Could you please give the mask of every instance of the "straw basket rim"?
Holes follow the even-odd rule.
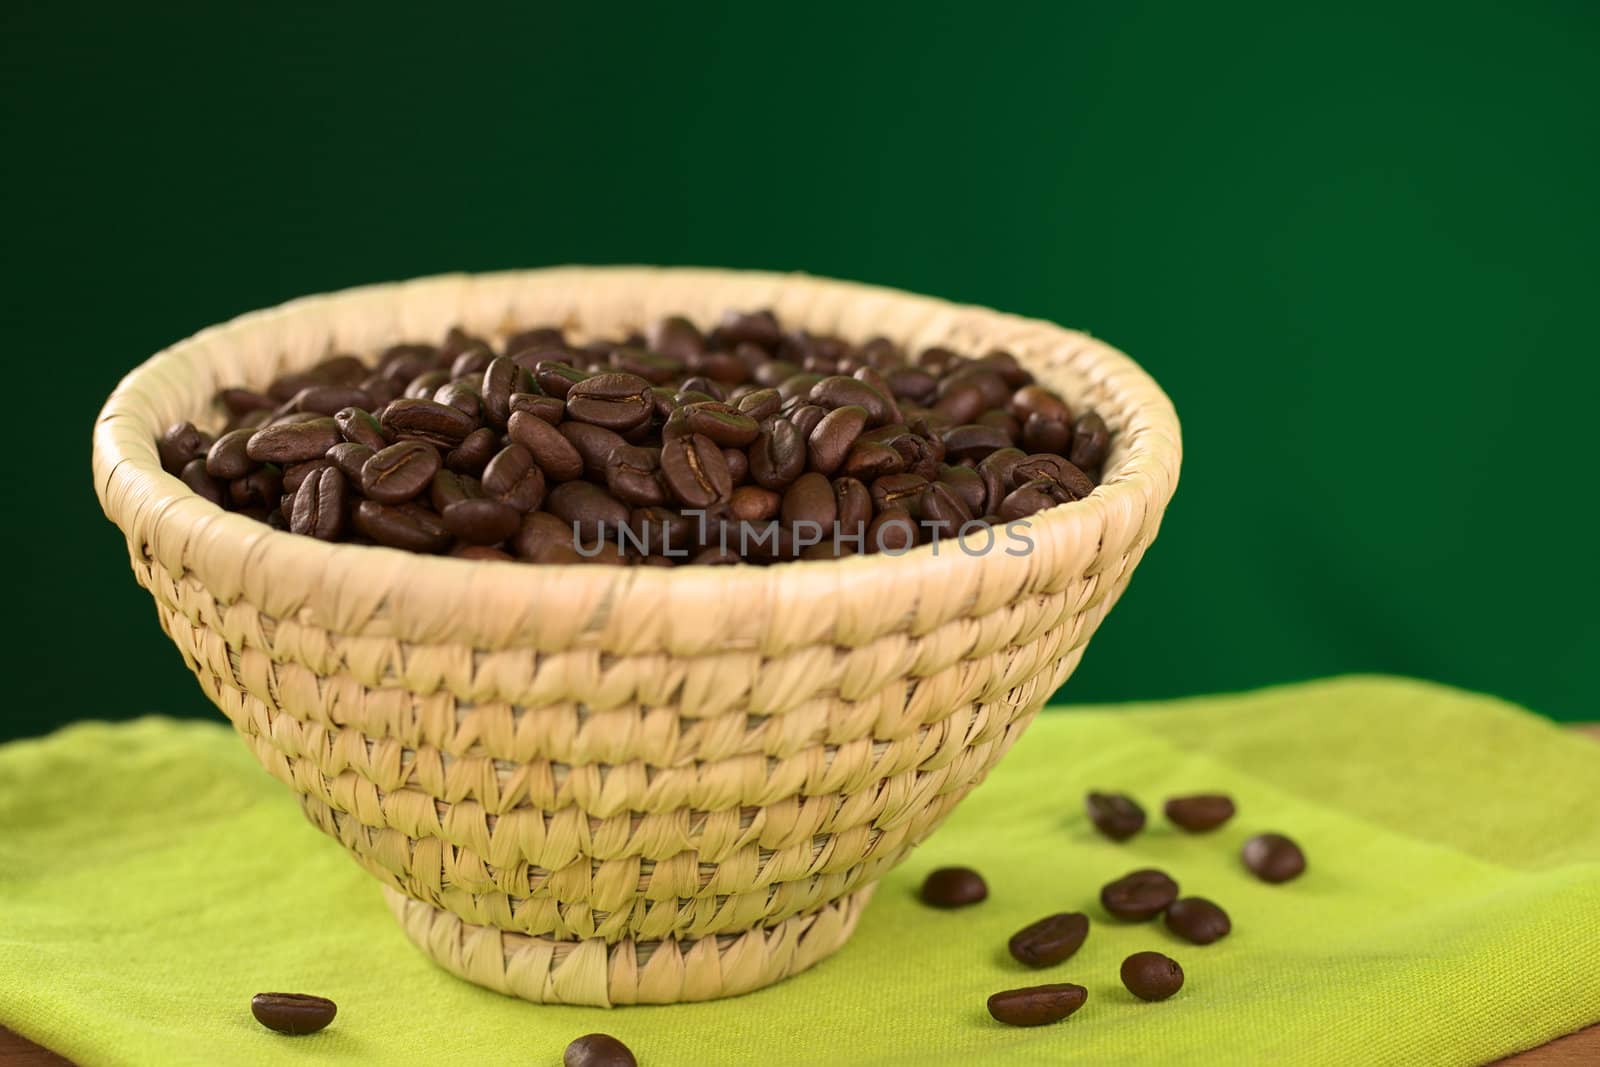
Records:
[[[167,347],[131,370],[112,391],[94,425],[94,485],[106,515],[126,533],[132,550],[196,580],[224,602],[242,598],[271,615],[313,621],[331,633],[462,644],[482,650],[543,643],[540,623],[516,612],[516,606],[609,600],[618,611],[629,603],[713,606],[754,598],[758,611],[731,612],[726,625],[697,625],[696,647],[678,647],[667,624],[599,629],[580,640],[608,652],[685,654],[747,647],[767,653],[824,641],[841,644],[894,632],[919,633],[1009,599],[991,589],[1050,591],[1053,571],[1070,572],[1070,559],[1104,558],[1107,537],[1130,540],[1157,522],[1174,488],[1181,460],[1181,432],[1173,404],[1150,376],[1122,352],[1084,333],[1039,320],[877,286],[800,274],[682,267],[578,266],[473,274],[455,273],[307,296],[235,317]],[[960,543],[924,546],[893,558],[876,555],[753,566],[618,567],[467,560],[365,545],[333,544],[279,530],[209,503],[160,467],[155,441],[168,412],[194,420],[202,409],[176,404],[163,394],[192,387],[195,374],[235,358],[240,347],[370,306],[399,316],[412,298],[461,299],[463,310],[489,295],[540,290],[632,294],[652,287],[722,291],[725,308],[803,298],[807,307],[844,307],[858,317],[885,308],[958,346],[962,332],[974,332],[992,347],[1006,347],[1037,372],[1041,352],[1115,396],[1113,453],[1103,482],[1089,498],[1039,513],[1030,520],[1037,548],[1060,556],[1063,567],[1032,567],[1000,553],[969,554]],[[944,607],[880,625],[864,622],[884,583],[953,586],[959,593]],[[772,645],[771,618],[824,596],[850,600],[828,633],[790,634]],[[779,310],[785,325],[818,329],[817,322]],[[469,613],[461,609],[468,597],[486,601]]]

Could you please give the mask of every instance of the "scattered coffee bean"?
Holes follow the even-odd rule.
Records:
[[[987,1005],[990,1015],[999,1022],[1014,1026],[1036,1026],[1054,1023],[1066,1018],[1082,1007],[1087,997],[1087,990],[1082,986],[1065,983],[1042,985],[998,992],[988,998]]]
[[[637,1067],[637,1060],[627,1046],[616,1038],[606,1034],[594,1033],[577,1038],[566,1047],[563,1056],[563,1067]]]
[[[1176,900],[1166,909],[1164,920],[1169,929],[1186,940],[1198,945],[1210,944],[1227,935],[1231,930],[1231,922],[1226,912],[1210,900],[1198,897],[1188,897]]]
[[[1090,792],[1086,798],[1086,808],[1089,819],[1103,835],[1117,841],[1124,841],[1138,833],[1145,826],[1146,814],[1142,807],[1127,794]]]
[[[934,870],[926,878],[921,888],[921,899],[927,904],[941,908],[952,908],[963,907],[983,901],[988,895],[986,883],[976,871],[965,867],[948,867]]]
[[[1205,832],[1218,828],[1235,814],[1235,807],[1230,797],[1220,794],[1201,794],[1168,799],[1164,808],[1167,818],[1180,828],[1190,832]]]
[[[1174,960],[1158,952],[1144,951],[1132,955],[1125,959],[1121,967],[1121,976],[1123,983],[1130,992],[1144,1001],[1158,1001],[1167,999],[1179,991],[1184,983],[1184,976],[1181,966]]]
[[[1037,968],[1055,965],[1069,958],[1081,947],[1089,931],[1088,917],[1081,913],[1060,913],[1037,921],[1019,931],[1009,939],[1008,948],[1013,958],[1026,965]]]
[[[1127,921],[1144,921],[1152,918],[1167,908],[1178,897],[1178,885],[1165,873],[1152,869],[1140,869],[1103,886],[1100,897],[1103,907],[1114,917]]]
[[[332,1022],[337,1012],[336,1004],[331,999],[305,994],[279,993],[260,993],[251,998],[251,1011],[258,1022],[272,1030],[289,1035],[306,1035],[322,1030]]]
[[[1267,833],[1253,837],[1244,843],[1241,854],[1244,865],[1261,880],[1271,883],[1282,883],[1298,877],[1306,868],[1306,861],[1303,853],[1297,844],[1287,837],[1276,833]]]

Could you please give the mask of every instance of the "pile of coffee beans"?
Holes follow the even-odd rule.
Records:
[[[1177,881],[1164,871],[1142,867],[1104,885],[1098,894],[1102,910],[1120,923],[1143,923],[1162,916],[1171,934],[1197,947],[1212,944],[1231,933],[1231,917],[1210,898],[1182,895]],[[1061,912],[1036,920],[1016,931],[1006,943],[1011,958],[1030,968],[1043,969],[1059,965],[1075,955],[1090,935],[1091,918],[1084,912]],[[991,1017],[1010,1026],[1039,1026],[1063,1020],[1083,1006],[1089,991],[1081,985],[1054,983],[1004,990],[989,997],[987,1005]],[[1185,974],[1179,962],[1159,952],[1145,950],[1126,956],[1119,975],[1128,992],[1143,1001],[1163,1001],[1182,989]],[[1255,835],[1245,843],[1240,857],[1249,871],[1269,884],[1291,880],[1305,870],[1305,857],[1292,840],[1278,833]],[[1125,793],[1094,791],[1084,798],[1088,819],[1102,835],[1116,842],[1127,841],[1145,829],[1147,814],[1138,801]],[[970,867],[944,867],[929,873],[918,894],[924,903],[941,909],[962,908],[988,899],[987,882]],[[1210,833],[1229,821],[1237,811],[1231,797],[1216,792],[1169,798],[1162,807],[1168,820],[1184,833]]]
[[[230,387],[217,395],[228,421],[215,439],[188,423],[173,425],[157,441],[162,466],[207,500],[280,528],[317,538],[484,559],[625,564],[756,563],[902,550],[1019,520],[1093,492],[1109,449],[1109,427],[1094,411],[1076,412],[1003,350],[972,357],[938,347],[912,355],[883,337],[861,343],[784,328],[770,311],[731,312],[708,333],[681,316],[662,319],[646,335],[579,343],[554,326],[515,333],[499,346],[455,328],[439,343],[394,344],[371,365],[342,354],[277,379],[262,392]]]

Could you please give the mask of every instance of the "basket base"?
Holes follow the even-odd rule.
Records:
[[[768,986],[808,968],[836,950],[850,937],[875,888],[875,884],[862,887],[812,913],[791,918],[774,926],[693,941],[619,942],[608,945],[604,940],[564,941],[526,935],[468,923],[454,914],[413,899],[385,885],[384,896],[409,938],[428,956],[453,975],[496,991],[534,1002],[603,1006],[676,1003],[736,996]]]

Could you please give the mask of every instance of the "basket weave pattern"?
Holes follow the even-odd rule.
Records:
[[[983,778],[1072,669],[1153,537],[1176,482],[1180,453],[1177,420],[1164,394],[1122,354],[1081,334],[1038,322],[870,287],[797,276],[646,268],[564,268],[481,276],[448,276],[305,299],[210,329],[151,359],[118,386],[95,427],[95,482],[105,511],[126,534],[136,579],[154,595],[164,632],[267,770],[300,794],[307,815],[376,875],[409,936],[442,966],[476,983],[534,1001],[594,1004],[663,1003],[731,995],[762,987],[813,964],[847,939],[877,882]],[[223,384],[259,385],[338,350],[370,354],[395,340],[437,337],[455,323],[489,337],[552,321],[578,337],[620,333],[672,312],[712,322],[727,308],[772,307],[787,326],[979,353],[1002,346],[1077,405],[1100,411],[1114,432],[1104,485],[1086,500],[1033,517],[1031,554],[967,554],[952,542],[906,554],[748,568],[629,568],[478,563],[298,538],[210,505],[160,469],[153,436],[181,418],[215,429],[209,398]]]

